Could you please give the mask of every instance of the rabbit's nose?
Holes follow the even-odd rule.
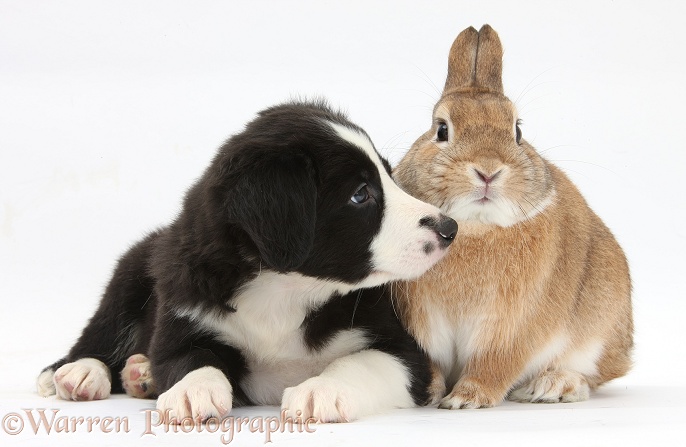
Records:
[[[502,171],[502,169],[499,170],[489,175],[484,173],[478,169],[474,168],[474,171],[477,175],[485,184],[489,184],[499,176],[499,175]]]

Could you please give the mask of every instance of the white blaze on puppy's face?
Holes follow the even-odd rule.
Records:
[[[370,287],[394,280],[403,279],[412,279],[424,273],[443,257],[447,250],[440,245],[436,231],[428,226],[422,224],[422,219],[432,219],[438,222],[442,215],[438,208],[414,198],[398,187],[386,170],[372,143],[366,135],[355,130],[335,123],[329,123],[339,137],[362,150],[373,162],[379,173],[384,196],[383,218],[380,230],[373,240],[370,247],[372,257],[373,273],[360,283],[359,287]]]

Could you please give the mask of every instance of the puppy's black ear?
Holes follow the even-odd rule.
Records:
[[[238,166],[234,165],[233,172],[235,180],[228,191],[229,198],[227,203],[230,220],[240,225],[251,238],[259,250],[262,260],[268,267],[280,272],[292,271],[301,265],[309,255],[313,247],[317,193],[313,164],[309,157],[301,153],[259,152],[242,159]]]

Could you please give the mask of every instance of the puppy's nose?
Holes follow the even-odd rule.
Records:
[[[451,244],[455,237],[458,230],[458,226],[455,220],[447,216],[441,215],[441,217],[436,228],[436,231],[439,235],[445,242],[446,247]]]
[[[425,226],[435,231],[439,237],[439,242],[442,248],[445,248],[451,244],[456,235],[458,228],[456,221],[449,217],[441,214],[438,220],[433,217],[425,217],[420,220],[420,226]]]
[[[438,222],[438,225],[436,225],[436,232],[444,239],[450,244],[454,240],[457,233],[457,222],[450,218],[451,217],[441,215],[441,217]]]

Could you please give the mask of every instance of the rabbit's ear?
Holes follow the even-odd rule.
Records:
[[[449,54],[448,73],[444,90],[444,94],[452,90],[467,88],[472,87],[475,74],[475,65],[479,35],[475,28],[469,27],[460,33],[453,43]]]
[[[443,94],[456,90],[474,88],[503,94],[502,75],[502,47],[497,33],[488,25],[484,25],[479,32],[472,27],[466,29],[458,35],[451,48],[449,58],[448,74]]]
[[[475,85],[497,93],[503,93],[502,74],[502,64],[503,52],[501,43],[497,33],[488,25],[483,25],[479,32],[476,62],[475,77]]]

